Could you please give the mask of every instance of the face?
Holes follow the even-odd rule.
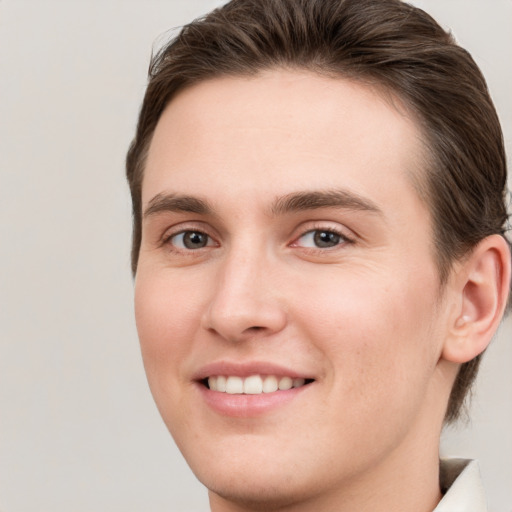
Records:
[[[412,119],[377,92],[357,83],[300,72],[275,70],[250,78],[221,78],[186,89],[170,103],[159,122],[150,147],[143,185],[143,235],[136,281],[136,318],[148,381],[162,417],[197,477],[212,490],[212,500],[228,499],[241,502],[304,500],[350,488],[393,467],[413,450],[420,453],[431,442],[433,426],[441,422],[444,404],[438,405],[438,365],[443,339],[443,315],[439,313],[439,281],[433,257],[429,212],[413,189],[411,175],[420,171],[423,162],[419,131]]]

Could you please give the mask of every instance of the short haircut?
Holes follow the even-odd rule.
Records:
[[[178,92],[192,85],[221,76],[252,76],[269,69],[300,69],[332,77],[347,78],[381,88],[398,98],[413,115],[422,131],[427,157],[424,171],[414,181],[417,192],[427,205],[432,216],[434,256],[437,264],[441,286],[446,282],[454,262],[469,254],[479,241],[492,234],[504,235],[508,226],[506,159],[501,127],[483,76],[471,56],[424,11],[399,0],[232,0],[228,4],[189,24],[153,57],[149,71],[149,81],[141,109],[135,137],[127,153],[127,172],[133,207],[132,272],[136,272],[142,232],[141,193],[145,162],[153,133],[164,109]],[[444,419],[450,423],[458,418],[476,376],[481,355],[460,366]]]

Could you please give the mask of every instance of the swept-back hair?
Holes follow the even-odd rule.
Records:
[[[416,190],[430,209],[433,226],[433,245],[441,285],[445,284],[453,263],[471,251],[479,241],[491,234],[505,235],[508,216],[506,205],[506,161],[503,138],[498,118],[482,74],[470,55],[424,11],[399,0],[232,0],[228,4],[189,24],[153,57],[149,71],[149,81],[140,113],[136,134],[127,155],[127,175],[132,196],[133,220],[132,271],[136,272],[142,231],[141,192],[146,157],[154,130],[165,107],[179,91],[194,84],[222,76],[249,76],[271,68],[303,69],[329,76],[357,80],[388,90],[412,112],[422,131],[429,158],[423,173],[415,179]],[[475,378],[481,356],[461,365],[448,405],[446,420],[450,422],[459,416],[464,400]]]

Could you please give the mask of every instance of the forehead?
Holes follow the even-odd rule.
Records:
[[[406,192],[409,197],[415,195],[411,177],[417,175],[423,166],[424,154],[419,127],[399,100],[379,90],[357,82],[339,78],[329,78],[305,71],[273,70],[250,77],[224,77],[200,83],[184,90],[173,99],[161,116],[150,146],[143,185],[143,203],[147,204],[155,195],[164,192],[193,193],[197,195],[211,195],[213,182],[228,198],[233,196],[251,198],[258,194],[279,196],[291,192],[290,188],[305,189],[330,189],[342,186],[358,194],[392,196]],[[398,183],[404,188],[397,191]]]

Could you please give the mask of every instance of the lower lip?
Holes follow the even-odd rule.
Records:
[[[198,387],[205,402],[216,412],[222,415],[243,418],[258,416],[280,408],[287,405],[300,395],[307,389],[311,387],[312,383],[297,388],[269,393],[263,393],[255,395],[245,394],[230,394],[222,392],[213,391],[198,382]]]

